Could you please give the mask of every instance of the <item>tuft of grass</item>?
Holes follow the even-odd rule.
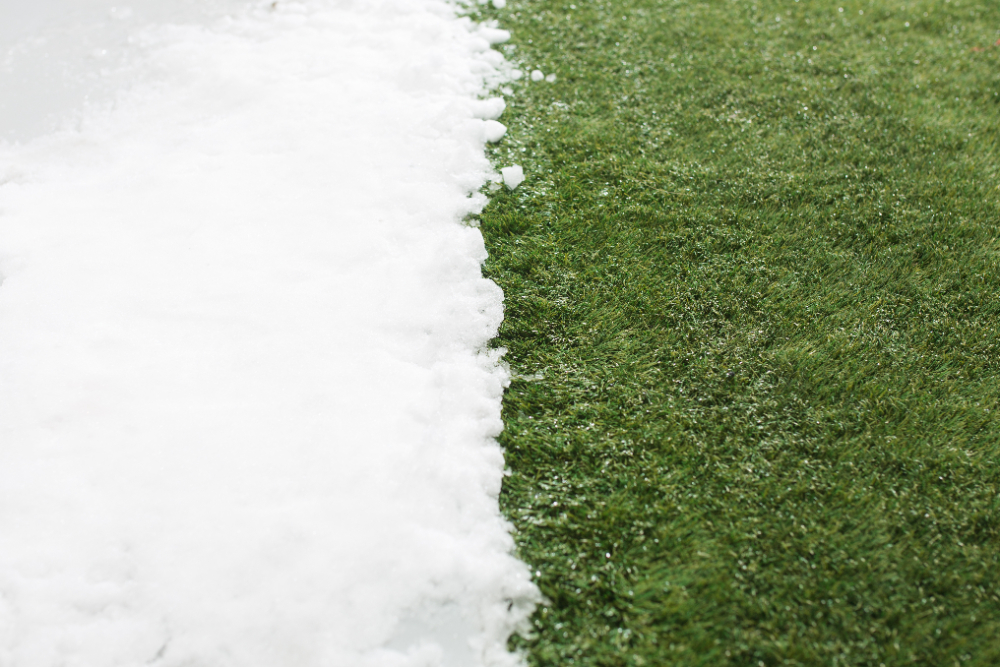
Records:
[[[505,55],[524,67],[558,75],[556,83],[518,81],[508,97],[508,137],[492,152],[497,165],[522,164],[529,179],[518,190],[498,193],[480,218],[490,256],[485,271],[506,293],[506,318],[498,339],[516,376],[506,396],[504,445],[510,470],[500,501],[548,602],[534,615],[534,635],[511,640],[535,666],[1000,665],[1000,134],[1000,4],[983,0],[782,0],[512,0],[505,10],[480,9],[514,33]]]

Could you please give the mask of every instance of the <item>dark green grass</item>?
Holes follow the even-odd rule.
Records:
[[[516,376],[505,398],[505,446],[510,470],[500,501],[548,603],[534,615],[534,636],[511,642],[527,650],[531,665],[1000,665],[1000,234],[998,122],[1000,99],[1000,2],[654,1],[514,1],[496,16],[513,32],[508,58],[559,75],[557,83],[515,83],[504,119],[510,134],[493,153],[498,166],[521,163],[529,178],[518,190],[496,195],[480,220],[491,257],[485,269],[506,293],[506,319],[498,339]]]

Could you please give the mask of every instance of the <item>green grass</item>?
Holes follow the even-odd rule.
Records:
[[[535,613],[533,635],[512,640],[533,665],[860,665],[1000,666],[1000,145],[1000,47],[1000,4],[988,0],[940,2],[575,0],[512,0],[504,11],[481,10],[513,32],[507,58],[558,76],[556,84],[517,82],[508,98],[508,137],[493,151],[497,165],[522,164],[529,179],[518,190],[496,194],[480,221],[491,257],[485,271],[506,293],[506,319],[498,339],[516,376],[505,398],[507,477],[500,501],[548,603]]]

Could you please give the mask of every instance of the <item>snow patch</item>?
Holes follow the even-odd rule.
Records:
[[[496,505],[505,463],[496,441],[507,372],[486,346],[501,322],[503,293],[480,273],[486,252],[480,231],[462,222],[486,203],[478,190],[493,173],[483,146],[500,134],[502,103],[480,99],[508,76],[505,62],[490,48],[505,32],[476,26],[443,0],[395,0],[240,3],[135,2],[132,15],[97,0],[62,0],[65,12],[92,11],[101,16],[85,34],[35,15],[30,33],[60,44],[63,55],[105,50],[103,58],[78,61],[85,74],[113,60],[117,74],[79,80],[81,96],[50,97],[43,54],[24,34],[9,39],[25,48],[6,64],[25,108],[0,118],[0,130],[24,142],[0,144],[0,443],[0,663],[10,667],[54,665],[272,667],[512,666],[521,662],[505,645],[539,598]],[[38,114],[52,120],[59,132],[24,120]]]

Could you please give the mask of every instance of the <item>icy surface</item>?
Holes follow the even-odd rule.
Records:
[[[504,463],[496,443],[505,373],[484,349],[502,318],[502,293],[480,272],[484,240],[463,219],[485,203],[476,191],[491,175],[483,146],[498,105],[476,101],[500,80],[501,58],[488,47],[502,36],[457,17],[455,6],[441,0],[337,0],[271,4],[138,2],[127,8],[90,0],[44,1],[3,24],[0,135],[20,140],[0,147],[0,664],[6,667],[171,667],[467,667],[518,664],[505,639],[538,598],[526,568],[509,554],[513,544],[496,506]]]

